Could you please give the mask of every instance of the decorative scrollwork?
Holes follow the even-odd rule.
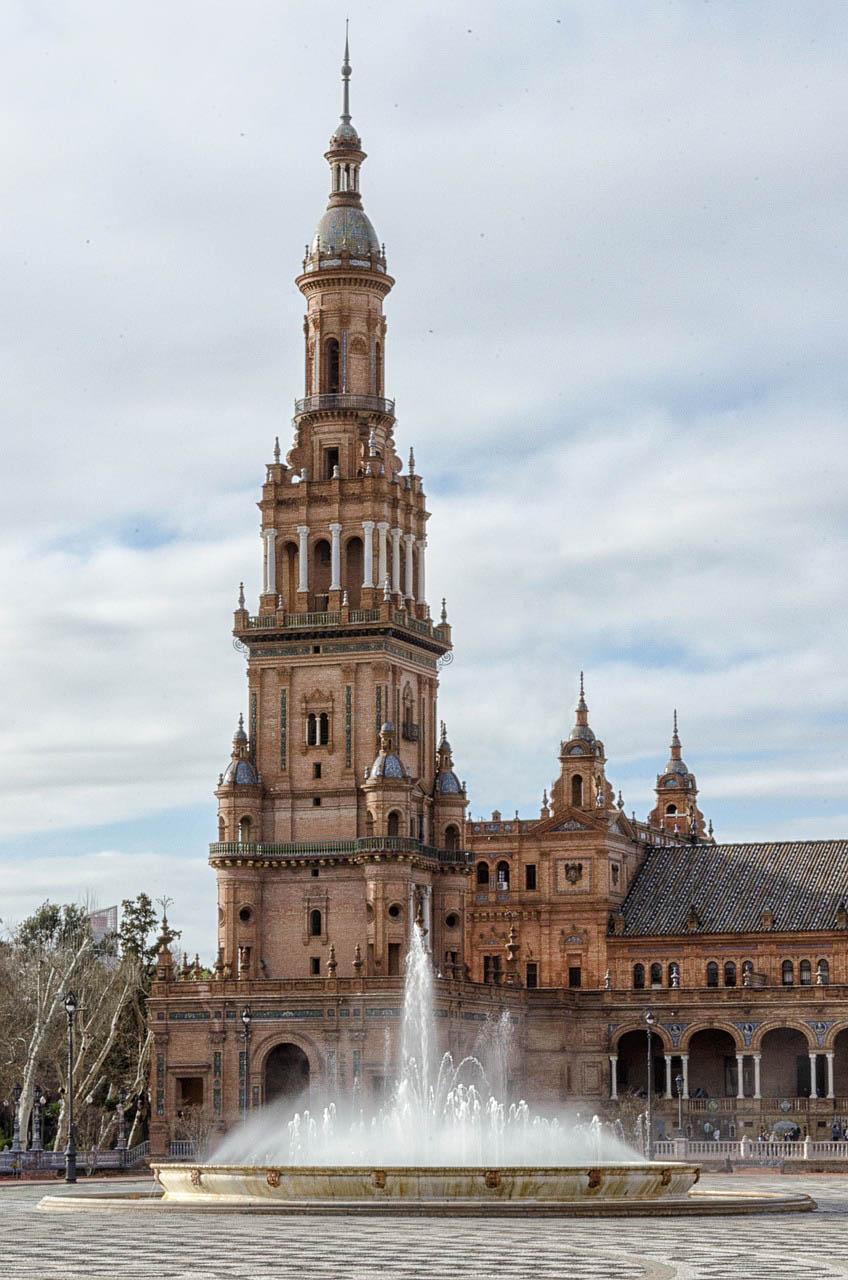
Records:
[[[454,655],[452,651],[448,649],[437,661],[437,669],[440,670],[452,664],[454,660]]]
[[[235,651],[245,658],[246,662],[248,660],[250,653],[249,647],[237,638],[233,638],[232,644]]]

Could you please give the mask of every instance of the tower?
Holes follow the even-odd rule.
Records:
[[[218,786],[219,832],[209,857],[219,876],[219,940],[226,964],[250,977],[280,976],[292,962],[291,938],[281,943],[284,916],[294,916],[310,954],[295,962],[290,976],[322,972],[322,949],[334,940],[342,973],[358,945],[370,971],[388,971],[376,900],[387,862],[396,869],[445,840],[445,828],[459,851],[465,800],[438,791],[437,664],[452,644],[446,616],[434,625],[425,593],[426,497],[411,449],[405,472],[396,448],[394,402],[385,396],[386,324],[382,306],[393,285],[381,244],[361,200],[361,172],[366,156],[350,115],[350,60],[345,42],[342,115],[325,154],[330,170],[330,195],[296,282],[305,300],[303,394],[295,403],[293,443],[284,460],[277,441],[260,496],[263,580],[256,614],[247,610],[242,591],[234,619],[235,642],[247,655],[247,729],[235,735],[233,757]],[[332,908],[327,867],[350,880],[353,863],[366,869],[363,886],[346,894],[343,907]],[[411,861],[388,896],[402,905],[403,926],[407,925]],[[456,821],[449,825],[440,812],[446,807]]]
[[[657,798],[656,806],[649,816],[649,821],[652,825],[680,835],[705,836],[704,817],[697,805],[698,790],[695,776],[689,770],[682,758],[682,749],[678,731],[677,710],[673,715],[673,730],[669,758],[662,773],[658,775],[655,791]]]
[[[604,744],[597,738],[589,725],[588,708],[585,697],[583,672],[581,670],[578,702],[574,725],[568,739],[561,743],[559,756],[561,768],[560,776],[553,785],[551,791],[551,806],[554,816],[558,817],[566,808],[596,810],[612,809],[614,802],[614,793],[605,776],[605,762]]]

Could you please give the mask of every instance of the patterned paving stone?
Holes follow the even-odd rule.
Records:
[[[382,1219],[138,1213],[117,1211],[57,1215],[34,1210],[45,1190],[65,1192],[64,1186],[0,1188],[0,1219],[3,1241],[0,1265],[1,1280],[238,1280],[466,1280],[762,1280],[801,1276],[808,1280],[844,1280],[848,1275],[848,1178],[714,1177],[704,1179],[706,1187],[730,1191],[768,1190],[809,1192],[821,1206],[817,1214],[741,1218],[600,1220]],[[149,1183],[120,1184],[122,1189],[143,1190]],[[74,1194],[85,1195],[99,1189],[81,1184]]]

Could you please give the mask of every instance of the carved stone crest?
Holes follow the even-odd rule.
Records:
[[[266,1181],[270,1188],[275,1188],[279,1187],[281,1178],[279,1171],[275,1169],[270,1169],[266,1175]]]
[[[198,1168],[192,1168],[190,1175],[190,1180],[192,1185],[196,1187],[200,1187],[202,1180],[202,1171]]]
[[[485,1186],[489,1189],[497,1189],[501,1184],[501,1176],[499,1170],[487,1170],[485,1174]]]
[[[576,884],[582,879],[583,871],[583,864],[580,862],[565,863],[564,870],[566,880],[571,884]]]
[[[372,1176],[373,1186],[381,1189],[386,1187],[386,1174],[384,1170],[374,1170]]]

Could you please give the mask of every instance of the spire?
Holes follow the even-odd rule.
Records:
[[[586,731],[588,728],[588,708],[585,697],[584,678],[584,674],[581,669],[579,679],[579,697],[576,709],[576,716],[574,729],[572,732],[572,738],[586,737]],[[589,733],[591,737],[591,731]]]
[[[344,59],[341,71],[343,83],[343,101],[341,119],[344,124],[350,124],[349,84],[352,71],[349,54],[349,19],[346,18],[345,27],[345,40]]]

